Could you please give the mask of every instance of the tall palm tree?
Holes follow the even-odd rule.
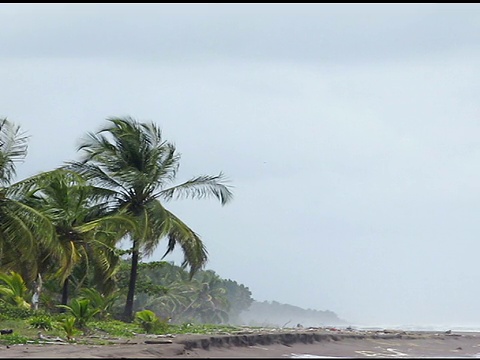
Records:
[[[124,320],[133,320],[133,304],[136,282],[138,263],[141,257],[151,255],[154,250],[162,239],[168,239],[167,250],[164,256],[173,251],[178,243],[184,254],[183,267],[189,266],[192,275],[207,262],[207,251],[200,237],[182,221],[163,206],[161,199],[166,201],[176,198],[202,198],[214,196],[224,205],[232,199],[232,193],[228,185],[224,183],[226,179],[222,173],[216,176],[198,176],[178,185],[173,185],[179,165],[180,157],[174,145],[163,140],[160,129],[153,122],[141,123],[130,117],[107,118],[109,124],[95,133],[90,132],[78,149],[83,155],[80,161],[68,163],[70,167],[84,176],[96,185],[117,191],[114,202],[116,208],[125,210],[129,214],[136,218],[137,229],[130,232],[131,248],[131,268],[129,286],[124,313]]]
[[[26,282],[32,282],[37,278],[41,248],[55,251],[53,244],[54,231],[51,222],[42,212],[28,205],[25,201],[25,194],[23,186],[23,181],[15,183],[13,181],[16,175],[16,165],[24,160],[27,154],[28,144],[28,138],[18,125],[4,118],[0,120],[0,265],[3,271],[9,270],[18,272]]]
[[[107,281],[115,271],[116,262],[118,257],[115,252],[117,243],[127,232],[134,223],[118,212],[113,213],[104,199],[110,194],[108,190],[96,188],[90,185],[77,173],[63,169],[57,169],[52,171],[40,173],[35,178],[30,189],[29,196],[30,204],[43,210],[55,227],[56,240],[58,253],[50,258],[57,264],[57,276],[61,279],[62,287],[62,295],[61,304],[67,306],[69,281],[73,280],[74,270],[81,276],[77,281],[77,287],[80,287],[89,273],[88,269],[90,265],[96,265],[94,272],[97,276],[97,281],[103,277],[103,282]]]

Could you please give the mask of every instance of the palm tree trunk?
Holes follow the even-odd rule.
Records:
[[[68,299],[68,289],[69,277],[67,277],[63,283],[62,294],[61,304],[63,305],[67,305]],[[60,312],[65,312],[65,309],[60,309]]]
[[[136,285],[138,264],[139,256],[139,252],[137,244],[137,241],[133,241],[132,254],[131,264],[131,268],[128,292],[123,316],[125,321],[131,321],[133,318],[133,306],[135,290]]]

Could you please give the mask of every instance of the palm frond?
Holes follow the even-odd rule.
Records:
[[[9,185],[16,175],[16,163],[23,161],[27,154],[28,144],[28,138],[18,125],[14,124],[5,118],[0,120],[0,184],[5,185]]]
[[[170,211],[166,210],[168,213],[168,217],[166,221],[166,225],[168,229],[168,235],[167,233],[168,243],[167,249],[162,259],[174,250],[175,246],[179,245],[182,249],[184,257],[181,267],[190,267],[190,276],[193,277],[193,275],[205,265],[208,259],[208,253],[204,244],[197,233],[196,233]]]
[[[195,198],[199,199],[213,196],[220,200],[221,204],[224,205],[230,201],[233,197],[232,191],[230,190],[231,186],[225,184],[226,180],[224,175],[222,172],[218,175],[214,176],[204,175],[193,178],[183,183],[167,189],[161,190],[158,195],[167,200],[185,198]]]
[[[69,161],[65,166],[65,168],[73,171],[79,174],[83,177],[88,181],[93,182],[96,186],[101,187],[108,189],[113,189],[122,188],[122,184],[117,181],[113,178],[105,173],[100,167],[94,164],[85,164],[81,162],[75,161]]]

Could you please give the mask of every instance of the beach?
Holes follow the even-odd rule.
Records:
[[[374,357],[379,358],[401,357],[406,358],[465,358],[480,357],[480,333],[393,331],[355,331],[320,329],[291,330],[265,331],[247,333],[204,335],[191,334],[175,335],[140,335],[127,339],[112,339],[109,344],[75,344],[63,342],[47,341],[42,344],[32,344],[0,346],[0,358],[183,358],[358,358]]]

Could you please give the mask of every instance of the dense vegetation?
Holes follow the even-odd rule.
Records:
[[[164,140],[158,126],[153,123],[141,123],[130,117],[107,119],[106,125],[98,131],[87,133],[78,149],[81,153],[80,161],[66,161],[64,166],[37,174],[29,178],[15,183],[16,167],[27,156],[28,138],[19,126],[6,119],[0,120],[0,270],[2,278],[1,301],[24,310],[32,308],[74,314],[77,310],[85,319],[75,318],[75,328],[84,328],[87,321],[100,314],[109,315],[107,309],[99,309],[99,301],[110,308],[122,296],[117,277],[121,267],[123,253],[117,245],[123,240],[130,240],[129,266],[126,286],[121,283],[121,289],[127,289],[121,319],[128,322],[138,321],[138,316],[134,312],[138,270],[142,257],[150,255],[161,240],[167,241],[167,254],[179,245],[184,255],[183,268],[190,268],[188,277],[192,278],[207,262],[207,251],[200,237],[179,218],[168,210],[163,204],[173,199],[215,197],[223,205],[231,201],[232,193],[222,173],[215,176],[204,175],[195,177],[181,184],[174,183],[181,158],[173,144]],[[184,317],[198,307],[198,300],[182,311]],[[204,320],[214,315],[225,318],[225,314],[211,315],[200,307]],[[160,310],[167,311],[165,306]]]
[[[139,263],[137,293],[134,310],[149,309],[163,319],[167,319],[171,323],[179,324],[184,323],[203,323],[218,324],[239,323],[239,314],[243,311],[248,309],[253,300],[250,290],[246,287],[232,280],[223,279],[211,270],[198,270],[191,279],[189,273],[180,267],[168,262],[157,262]],[[129,266],[128,262],[122,262],[118,274],[119,289],[125,289],[128,281],[128,272]],[[121,297],[125,296],[124,290],[120,290],[116,293]]]
[[[184,222],[165,207],[164,203],[174,199],[215,197],[223,206],[233,198],[223,174],[198,176],[180,184],[174,184],[180,158],[173,144],[163,140],[160,130],[154,123],[141,123],[129,117],[107,119],[106,126],[94,133],[88,133],[79,148],[82,153],[80,160],[65,162],[64,166],[43,172],[15,183],[16,164],[26,158],[28,138],[19,126],[5,119],[0,120],[0,327],[25,328],[24,335],[29,336],[32,329],[64,334],[67,339],[96,330],[125,335],[141,332],[152,333],[195,331],[202,324],[242,324],[241,313],[248,310],[253,301],[248,288],[229,279],[222,279],[213,271],[204,269],[208,254],[202,239]],[[185,256],[181,267],[164,261],[146,263],[141,260],[153,253],[160,241],[166,241],[168,255],[178,245]],[[11,342],[23,342],[25,338],[14,333],[1,336]],[[126,240],[132,244],[128,250],[122,250],[119,245]],[[202,331],[208,331],[208,325],[203,325]]]

